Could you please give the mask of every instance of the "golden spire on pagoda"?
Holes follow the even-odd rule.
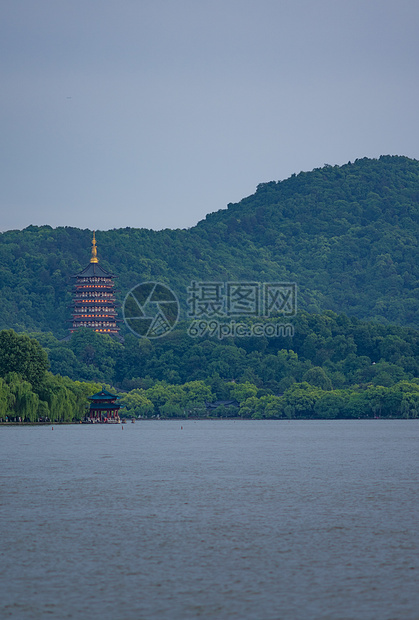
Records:
[[[95,231],[93,231],[92,250],[92,256],[90,260],[91,263],[98,263],[97,252],[95,236]]]

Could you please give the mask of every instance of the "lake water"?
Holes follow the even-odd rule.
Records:
[[[419,420],[329,421],[148,421],[112,426],[0,427],[0,503],[1,525],[0,560],[0,617],[22,619],[180,620],[203,619],[308,620],[312,619],[413,620],[419,619]]]

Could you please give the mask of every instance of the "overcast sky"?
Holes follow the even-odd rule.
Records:
[[[29,224],[104,229],[126,227],[183,228],[192,226],[209,214],[254,192],[257,184],[329,164],[344,164],[357,158],[397,154],[419,159],[419,0],[0,0],[0,186],[1,230],[25,227]]]

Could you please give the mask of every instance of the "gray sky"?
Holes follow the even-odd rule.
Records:
[[[287,178],[291,174],[328,164],[344,164],[357,158],[396,154],[419,158],[419,1],[413,0],[2,0],[0,4],[0,175],[1,230],[23,228],[29,224],[104,229],[125,227],[188,228],[211,213],[254,192],[258,183]]]

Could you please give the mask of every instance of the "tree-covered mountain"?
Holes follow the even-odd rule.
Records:
[[[168,283],[185,306],[186,288],[192,280],[218,281],[239,280],[297,282],[299,308],[314,312],[329,310],[357,317],[404,325],[418,326],[418,267],[417,254],[419,211],[419,162],[405,157],[384,156],[377,160],[361,159],[343,166],[329,166],[293,176],[285,181],[259,184],[255,194],[212,214],[191,229],[155,231],[131,228],[103,231],[96,234],[101,265],[117,275],[120,302],[132,287],[141,282],[155,280]],[[12,328],[18,331],[52,332],[59,337],[65,336],[70,315],[72,276],[88,263],[90,256],[91,231],[67,227],[30,226],[22,231],[8,231],[0,234],[0,328]]]

